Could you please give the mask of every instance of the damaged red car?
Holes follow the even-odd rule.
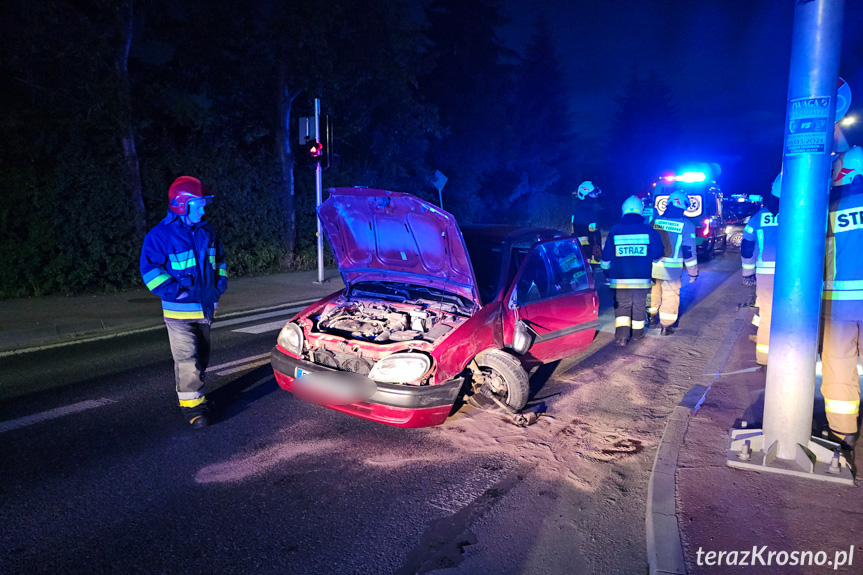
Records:
[[[598,323],[598,299],[590,266],[584,263],[578,239],[550,229],[507,226],[468,226],[461,230],[451,214],[410,194],[364,188],[333,188],[317,212],[346,287],[310,306],[291,319],[280,332],[270,360],[279,386],[304,399],[347,414],[399,427],[420,427],[442,424],[462,397],[477,405],[502,406],[513,412],[523,409],[530,395],[527,369],[583,351],[592,343]]]

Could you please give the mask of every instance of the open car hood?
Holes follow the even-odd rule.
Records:
[[[320,221],[346,285],[350,285],[359,281],[395,281],[437,288],[466,298],[479,307],[480,301],[476,282],[464,241],[454,216],[433,205],[410,194],[365,188],[333,188],[328,190],[329,196],[318,209]]]

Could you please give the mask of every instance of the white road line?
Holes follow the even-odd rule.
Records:
[[[263,378],[246,388],[241,391],[243,393],[249,392],[263,384],[269,381],[274,379],[274,375],[271,374]]]
[[[4,422],[0,422],[0,433],[2,433],[54,419],[75,413],[104,406],[115,402],[115,400],[104,398],[94,400],[89,400],[27,416]]]
[[[253,369],[270,363],[269,356],[267,359],[258,361],[253,363],[250,363],[216,372],[216,375],[227,375],[235,373],[249,369]],[[265,354],[268,356],[270,354]]]
[[[217,320],[213,322],[212,329],[227,327],[234,325],[280,316],[291,315],[306,308],[305,304],[293,307],[255,315],[243,316],[238,318],[223,320]]]
[[[270,357],[270,352],[259,355],[245,358],[209,367],[209,371],[214,372],[224,369],[257,361]]]
[[[254,334],[259,334],[267,332],[280,330],[284,327],[286,323],[284,320],[280,320],[243,328],[235,329],[231,331],[236,332]]]

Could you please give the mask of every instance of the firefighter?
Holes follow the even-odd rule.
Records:
[[[582,246],[582,251],[591,264],[598,264],[601,256],[601,233],[598,222],[601,209],[599,197],[602,192],[600,188],[593,185],[591,181],[583,181],[573,194],[573,201],[571,221],[574,235],[577,235]]]
[[[690,200],[682,190],[675,190],[669,195],[664,213],[653,221],[653,226],[662,236],[666,243],[666,256],[652,266],[652,283],[648,311],[651,324],[657,315],[661,326],[661,335],[671,335],[674,331],[678,316],[683,269],[685,267],[691,282],[695,281],[699,273],[697,261],[694,224],[683,216]]]
[[[773,288],[776,259],[776,249],[778,237],[778,214],[782,172],[773,180],[770,197],[765,198],[764,206],[757,212],[751,216],[744,230],[741,246],[741,254],[743,285],[756,286],[756,305],[759,309],[758,314],[756,341],[756,360],[759,365],[766,366],[768,360]]]
[[[644,336],[646,299],[651,283],[651,266],[665,255],[661,237],[656,230],[644,222],[642,200],[635,196],[631,196],[622,203],[622,217],[619,223],[612,228],[607,237],[602,252],[601,268],[605,271],[614,295],[615,323],[615,343],[624,347],[631,337],[638,339]]]
[[[182,176],[174,181],[169,189],[169,206],[167,216],[145,236],[140,259],[140,271],[145,284],[152,292],[160,297],[174,363],[175,384],[180,407],[187,421],[195,428],[207,427],[212,416],[204,391],[204,379],[210,356],[210,328],[218,300],[227,287],[227,277],[224,250],[215,230],[203,219],[206,205],[214,198],[197,178]]]
[[[857,365],[861,352],[861,329],[863,325],[863,149],[856,145],[834,160],[827,234],[822,314],[824,328],[822,348],[822,393],[825,399],[825,408],[832,440],[843,443],[845,448],[853,448],[856,438],[860,399],[860,389]]]

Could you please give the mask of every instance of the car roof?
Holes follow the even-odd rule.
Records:
[[[510,243],[523,239],[532,239],[536,241],[566,235],[565,233],[551,228],[529,227],[505,224],[468,224],[459,226],[466,242],[485,241],[493,242]]]

